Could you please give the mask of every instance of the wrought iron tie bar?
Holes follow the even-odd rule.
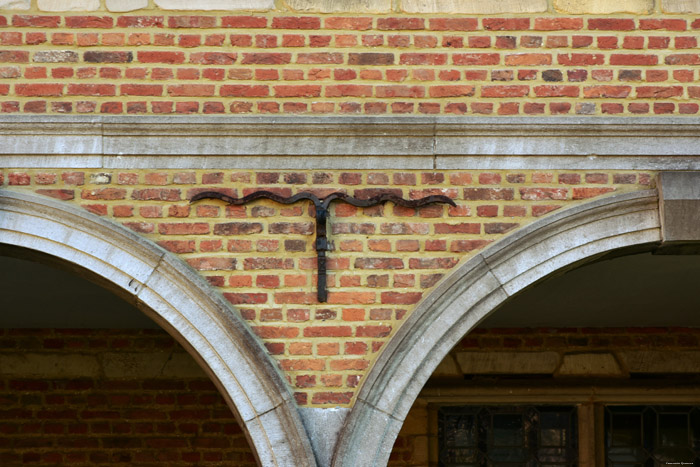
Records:
[[[329,214],[329,207],[332,202],[338,200],[357,207],[369,207],[389,202],[404,207],[417,208],[436,203],[443,203],[456,206],[453,200],[446,196],[440,195],[433,195],[415,200],[407,200],[390,193],[384,193],[368,199],[358,199],[338,191],[320,199],[312,193],[304,192],[288,197],[283,197],[272,192],[261,190],[240,198],[235,198],[216,191],[208,191],[194,195],[191,199],[191,203],[205,199],[218,199],[233,205],[243,205],[258,199],[269,199],[281,204],[292,204],[302,200],[308,200],[313,202],[315,208],[316,230],[315,249],[317,253],[317,262],[318,274],[317,293],[318,301],[324,304],[327,300],[327,276],[326,253],[330,249],[327,234],[327,221]]]

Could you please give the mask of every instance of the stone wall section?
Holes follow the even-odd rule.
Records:
[[[141,2],[106,2],[114,11],[108,11],[96,0],[38,0],[37,4],[10,2],[0,6],[0,113],[96,114],[225,114],[568,115],[698,115],[700,94],[698,41],[699,19],[677,15],[697,8],[697,2],[682,2],[682,6],[635,0],[624,2],[583,2],[556,0],[552,6],[531,8],[536,2],[474,2],[495,11],[479,12],[465,1],[405,2],[400,12],[374,13],[336,14],[340,1],[312,8],[306,0],[289,1],[261,12],[250,11],[251,0],[240,0],[246,11],[235,12],[234,1],[208,0],[217,11],[185,12],[158,8],[180,8],[204,2],[157,2],[129,12],[120,11],[130,4],[140,8]]]
[[[202,274],[244,316],[286,375],[301,406],[348,406],[373,360],[420,300],[452,269],[485,247],[548,213],[609,194],[653,188],[653,172],[587,171],[233,171],[177,170],[147,171],[49,170],[1,169],[0,188],[41,194],[76,204],[97,215],[117,221],[173,252]],[[321,197],[337,190],[364,199],[386,190],[410,200],[440,193],[453,199],[458,206],[434,205],[415,210],[387,204],[381,207],[357,208],[339,202],[332,205],[329,234],[333,249],[329,254],[329,303],[316,302],[316,257],[313,244],[314,221],[307,202],[286,206],[262,199],[245,206],[228,206],[219,201],[200,201],[191,205],[188,200],[201,191],[214,190],[239,197],[261,189],[270,190],[285,196],[308,190]]]
[[[273,11],[339,13],[454,13],[481,14],[506,13],[532,13],[553,12],[577,14],[633,13],[638,14],[647,14],[657,11],[672,13],[700,13],[700,3],[696,0],[621,0],[614,2],[595,0],[495,0],[488,2],[473,0],[282,0],[195,0],[191,1],[179,0],[0,0],[0,8],[10,10],[28,10],[32,8],[49,12],[82,11],[99,11],[122,12],[150,9],[168,11],[176,10],[225,11]]]
[[[24,329],[0,329],[0,465],[141,465],[146,466],[223,465],[252,466],[257,465],[244,433],[214,385],[181,346],[162,330]]]

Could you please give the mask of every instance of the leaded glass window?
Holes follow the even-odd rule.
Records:
[[[700,407],[684,406],[605,406],[606,464],[611,467],[633,466],[644,467],[653,467],[669,465],[700,465]]]
[[[577,433],[576,406],[453,406],[439,408],[439,465],[447,467],[457,466],[472,467],[511,466],[533,467],[546,466],[568,466],[572,467],[577,465]]]

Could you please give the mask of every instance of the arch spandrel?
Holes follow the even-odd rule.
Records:
[[[279,371],[247,326],[231,309],[227,302],[208,290],[208,284],[179,260],[145,239],[127,229],[69,205],[38,196],[0,190],[0,243],[36,251],[59,259],[85,270],[110,284],[117,294],[128,297],[187,348],[208,373],[242,423],[262,465],[315,465],[313,455],[291,395]]]
[[[390,342],[369,373],[358,395],[356,404],[341,435],[334,457],[334,465],[386,465],[395,439],[409,410],[425,382],[454,345],[500,304],[514,294],[552,273],[617,249],[637,245],[660,243],[662,239],[658,210],[658,197],[655,189],[616,195],[569,208],[535,222],[498,242],[470,259],[448,277],[428,296],[423,300]],[[359,427],[371,427],[371,434]]]

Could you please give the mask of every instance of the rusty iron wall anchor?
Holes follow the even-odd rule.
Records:
[[[329,249],[329,244],[327,236],[327,220],[329,213],[328,208],[333,201],[338,200],[357,207],[369,207],[389,202],[405,207],[417,208],[436,203],[443,203],[456,206],[453,200],[446,196],[440,195],[434,195],[415,200],[407,200],[390,193],[384,193],[368,199],[358,199],[339,192],[335,192],[321,199],[308,192],[302,192],[289,197],[283,197],[272,192],[261,190],[240,198],[235,198],[216,191],[210,191],[198,193],[191,198],[191,203],[204,199],[218,199],[233,205],[242,205],[261,198],[269,199],[282,204],[292,204],[302,200],[308,200],[313,202],[315,208],[316,230],[315,248],[317,253],[317,260],[318,276],[317,293],[318,301],[324,304],[327,300],[327,277],[326,254]]]

